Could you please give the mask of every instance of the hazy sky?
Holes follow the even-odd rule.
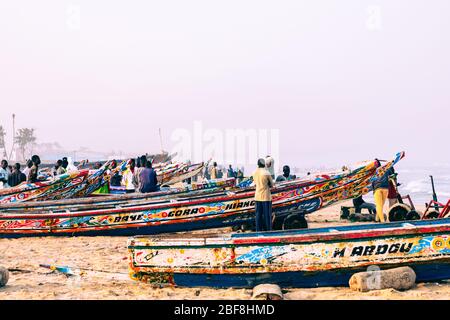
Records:
[[[170,149],[170,134],[177,128],[193,129],[193,121],[200,120],[206,128],[230,129],[239,128],[280,129],[280,161],[295,165],[328,164],[369,159],[377,156],[385,159],[400,150],[407,150],[409,163],[450,162],[449,139],[450,97],[450,0],[310,1],[214,0],[110,1],[17,0],[0,2],[0,123],[8,128],[12,111],[17,114],[17,127],[34,127],[40,143],[58,141],[66,148],[89,147],[96,150],[120,150],[139,153],[160,151],[158,128],[162,128],[166,149]]]

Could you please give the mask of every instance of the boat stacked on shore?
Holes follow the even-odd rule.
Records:
[[[119,235],[123,236],[165,233],[224,227],[252,223],[254,219],[254,187],[233,188],[224,190],[230,185],[225,181],[203,185],[196,190],[171,190],[139,196],[117,196],[113,199],[75,200],[64,202],[38,203],[33,206],[29,205],[5,207],[0,214],[0,237],[53,236],[66,236],[81,235],[86,236],[109,235]],[[399,153],[394,159],[378,169],[373,161],[350,171],[309,176],[305,179],[298,179],[277,184],[272,190],[273,208],[277,220],[283,220],[294,215],[303,215],[311,213],[340,201],[354,198],[369,192],[374,178],[387,170],[403,158],[404,153]]]
[[[342,201],[351,199],[370,193],[372,182],[400,161],[405,156],[402,152],[379,168],[374,161],[363,163],[352,170],[312,175],[295,180],[278,183],[271,190],[275,225],[283,227],[283,231],[239,233],[228,233],[194,236],[190,231],[254,224],[255,189],[247,180],[238,185],[234,178],[197,182],[164,188],[159,192],[147,194],[93,195],[94,191],[109,181],[111,175],[126,168],[126,162],[110,171],[108,161],[99,170],[92,172],[83,170],[57,177],[53,180],[32,185],[28,184],[0,192],[0,238],[55,236],[131,236],[128,242],[130,272],[132,279],[158,285],[229,287],[250,287],[264,283],[275,283],[285,287],[346,286],[352,274],[370,267],[386,268],[409,265],[416,272],[418,281],[432,281],[450,278],[450,219],[443,219],[383,224],[371,224],[315,229],[301,229],[286,222],[297,219],[305,221],[304,216]],[[161,164],[156,166],[161,183],[167,185],[175,184],[197,175],[204,170],[206,164]],[[189,232],[176,235],[172,232]]]

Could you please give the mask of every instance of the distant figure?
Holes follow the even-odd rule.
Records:
[[[375,214],[376,212],[376,207],[374,204],[365,202],[362,197],[362,195],[358,197],[353,199],[352,201],[355,208],[355,212],[357,213],[361,213],[361,209],[368,209],[368,210],[370,214]]]
[[[214,162],[210,172],[210,179],[213,180],[218,178],[218,173],[217,164],[218,163]]]
[[[256,186],[255,196],[256,208],[256,231],[270,231],[272,228],[272,200],[271,189],[273,186],[273,180],[269,172],[266,168],[265,159],[258,159],[258,169],[254,172],[253,176],[253,180]]]
[[[283,175],[279,175],[276,180],[276,182],[290,181],[296,179],[296,176],[294,175],[290,175],[290,167],[286,165],[283,168]]]
[[[374,181],[372,184],[374,195],[376,206],[376,212],[377,214],[376,221],[385,222],[384,209],[384,205],[386,201],[388,196],[389,182],[389,176],[395,173],[394,169],[390,167],[390,169],[386,171],[384,175]],[[380,161],[376,158],[376,168],[382,167]]]
[[[236,177],[237,177],[237,182],[240,183],[244,180],[244,174],[242,170],[240,169],[238,169]]]
[[[33,164],[29,171],[27,179],[28,184],[29,183],[36,183],[38,180],[38,176],[39,166],[41,163],[39,156],[35,155],[33,155],[31,159],[31,160]]]
[[[10,187],[14,187],[18,185],[19,185],[27,180],[27,178],[25,174],[21,172],[20,167],[22,166],[18,163],[17,162],[14,166],[13,171],[9,177],[8,180],[8,184]]]
[[[130,159],[129,164],[126,170],[125,170],[123,174],[122,183],[125,187],[126,193],[134,193],[135,191],[135,185],[133,184],[133,180],[135,169],[135,159]]]
[[[67,172],[68,170],[69,163],[67,157],[63,157],[62,159],[62,163],[61,165],[63,169]]]
[[[140,191],[142,193],[148,193],[152,192],[159,191],[158,181],[157,179],[157,175],[155,171],[152,167],[152,162],[148,161],[144,170],[143,169],[140,175],[141,186]]]
[[[140,192],[141,186],[140,176],[141,172],[145,169],[147,161],[147,157],[144,155],[143,155],[137,159],[137,167],[134,172],[133,179],[133,183],[135,187],[135,191],[136,190]]]
[[[274,159],[269,155],[268,155],[265,160],[265,166],[266,168],[269,172],[273,180],[274,178],[275,180],[274,163]]]
[[[401,185],[398,183],[397,182],[396,178],[389,178],[388,198],[389,208],[390,208],[398,202],[398,194],[397,187]]]
[[[67,172],[74,171],[78,171],[78,168],[75,166],[73,161],[71,157],[70,156],[67,160],[67,169],[66,167]]]
[[[115,171],[112,176],[110,181],[110,185],[116,187],[120,187],[121,185],[122,177],[119,173],[118,171]],[[116,160],[113,160],[111,164],[111,171],[117,168],[117,164]]]
[[[101,168],[102,166],[103,165],[99,162],[96,162],[94,166],[94,169],[97,170]]]
[[[22,172],[28,177],[29,172],[31,168],[33,165],[32,161],[31,160],[27,160],[25,169]]]
[[[62,166],[63,162],[62,160],[58,160],[55,166],[54,171],[54,176],[56,176],[61,175],[66,173],[66,169]]]
[[[227,173],[227,177],[230,178],[235,178],[237,177],[236,173],[233,169],[231,164],[230,163]]]
[[[8,179],[10,174],[8,167],[8,163],[6,160],[2,160],[1,162],[0,171],[0,189],[9,187],[8,183]]]

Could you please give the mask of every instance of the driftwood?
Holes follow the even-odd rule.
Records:
[[[352,290],[364,292],[375,290],[379,290],[391,288],[398,290],[408,290],[415,286],[416,276],[414,270],[409,267],[401,267],[399,268],[391,269],[387,270],[371,271],[357,273],[352,276],[349,281],[349,285]]]
[[[9,273],[8,269],[5,268],[0,266],[0,287],[4,287],[7,283],[9,279]]]
[[[283,300],[283,295],[281,289],[278,285],[272,284],[262,284],[255,287],[254,287],[253,291],[252,300]]]

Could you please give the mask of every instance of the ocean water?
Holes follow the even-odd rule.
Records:
[[[398,167],[396,171],[398,172],[398,181],[402,184],[398,189],[403,196],[409,194],[414,202],[419,205],[423,205],[431,200],[432,200],[432,188],[430,176],[431,174],[434,179],[436,193],[437,195],[438,201],[446,203],[449,198],[450,200],[450,165],[432,165],[427,167],[423,166],[409,167],[406,166]]]
[[[414,166],[399,162],[395,169],[398,174],[398,182],[402,185],[398,188],[402,196],[410,195],[414,204],[420,207],[424,206],[426,202],[432,201],[432,189],[430,175],[433,175],[438,201],[445,203],[450,199],[450,164],[435,164],[427,166]],[[296,174],[300,177],[306,176],[306,172],[317,172],[330,171],[330,168],[295,168],[294,174]],[[374,203],[372,192],[364,197],[365,200]]]

